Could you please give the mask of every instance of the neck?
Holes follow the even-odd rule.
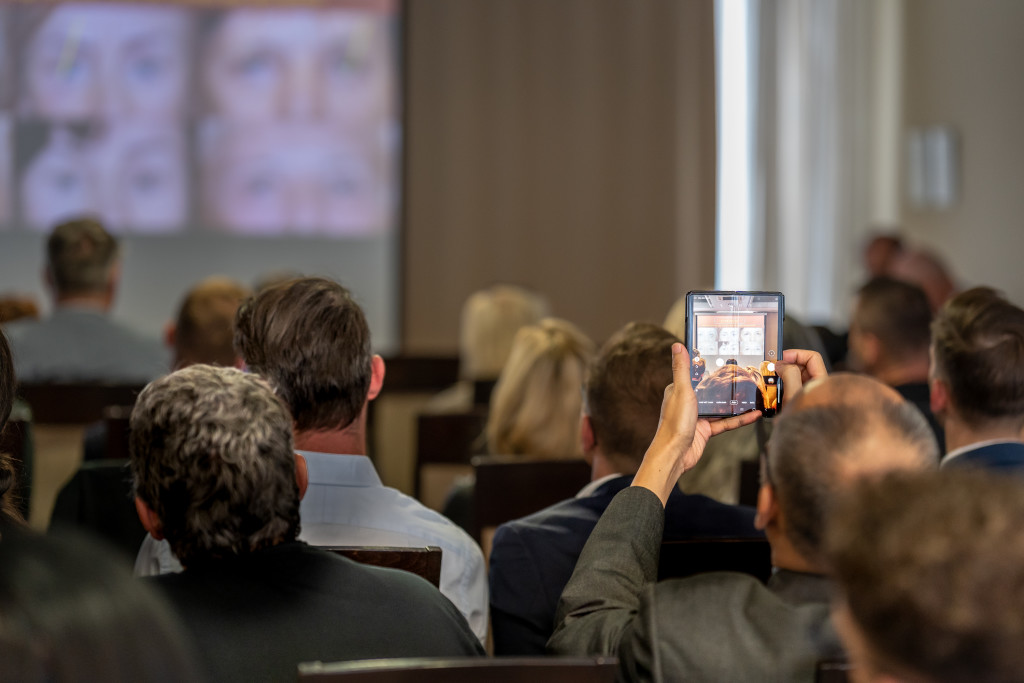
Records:
[[[978,425],[968,425],[958,415],[950,414],[943,421],[947,453],[980,442],[994,440],[1021,440],[1021,419],[989,421]]]
[[[766,528],[765,532],[771,548],[771,556],[772,566],[781,569],[810,574],[825,574],[822,568],[804,557],[782,533],[773,528]]]
[[[591,454],[591,481],[596,481],[606,476],[614,474],[625,474],[631,472],[625,472],[610,459],[600,451],[600,449],[595,447]],[[635,473],[635,469],[631,473]]]
[[[111,298],[102,293],[84,293],[80,294],[57,294],[55,304],[57,308],[68,307],[87,308],[91,308],[99,310],[103,312],[109,312],[112,303]]]
[[[366,422],[366,406],[357,419],[346,428],[335,430],[316,430],[296,431],[294,437],[296,450],[349,455],[367,455],[365,426]]]
[[[872,374],[875,378],[887,385],[894,387],[907,384],[924,383],[928,382],[929,360],[927,356],[922,359],[913,360],[886,365],[875,370]]]

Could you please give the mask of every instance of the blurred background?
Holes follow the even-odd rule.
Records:
[[[43,229],[69,211],[95,212],[125,238],[124,282],[114,314],[155,335],[189,285],[212,272],[252,281],[273,269],[329,275],[351,286],[367,309],[378,351],[451,354],[458,346],[459,310],[469,293],[495,282],[516,282],[548,295],[552,310],[600,340],[629,320],[662,321],[672,302],[690,288],[779,289],[802,321],[844,328],[854,288],[867,277],[861,254],[870,235],[893,234],[943,260],[960,286],[989,283],[1024,303],[1017,262],[1023,250],[1024,96],[1018,69],[1024,61],[1024,4],[1016,0],[631,0],[432,0],[425,2],[340,2],[286,5],[114,3],[4,4],[0,51],[0,293],[33,293],[43,305]]]

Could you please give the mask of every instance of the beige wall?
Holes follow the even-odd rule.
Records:
[[[405,352],[455,351],[460,304],[471,291],[499,280],[526,284],[548,294],[555,314],[572,320],[599,340],[633,318],[660,321],[678,294],[713,282],[714,218],[714,80],[712,1],[606,0],[431,0],[408,3],[406,233],[403,274],[403,335]]]
[[[905,20],[905,125],[951,125],[959,132],[962,178],[959,203],[948,212],[924,212],[905,206],[905,223],[912,238],[935,247],[949,262],[964,285],[987,284],[1003,289],[1018,305],[1024,305],[1024,98],[1024,3],[1019,0],[907,0]]]

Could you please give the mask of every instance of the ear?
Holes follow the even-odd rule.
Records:
[[[162,533],[162,524],[157,515],[137,495],[134,500],[136,511],[140,521],[147,532],[157,541],[165,539]]]
[[[870,368],[875,368],[882,354],[883,346],[877,336],[871,333],[864,332],[862,336],[860,352],[862,361],[865,367]]]
[[[937,416],[941,416],[947,414],[950,408],[951,402],[951,394],[949,386],[945,380],[936,377],[932,377],[929,382],[929,406],[932,413]]]
[[[776,523],[778,519],[779,511],[778,505],[772,484],[764,483],[759,490],[754,525],[759,530],[764,530]]]
[[[163,335],[165,346],[171,349],[174,349],[176,344],[176,325],[174,321],[168,321],[163,328]]]
[[[308,488],[308,469],[306,459],[301,455],[297,453],[295,454],[296,464],[296,479],[299,491],[299,496],[300,500],[303,498]]]
[[[381,356],[375,354],[371,361],[371,381],[369,391],[367,396],[367,400],[374,400],[380,392],[383,385],[385,374],[385,363]]]
[[[588,415],[582,415],[580,423],[580,431],[581,443],[584,456],[588,463],[592,463],[593,455],[593,451],[597,444],[595,435],[592,424],[591,419]]]

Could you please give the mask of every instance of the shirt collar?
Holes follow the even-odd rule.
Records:
[[[345,455],[297,450],[298,454],[305,458],[310,484],[328,484],[358,487],[379,487],[383,486],[371,460],[368,456],[360,455]]]
[[[595,493],[603,484],[619,477],[624,476],[619,473],[613,473],[592,481],[585,486],[576,494],[575,498],[579,499],[589,497]]]
[[[1015,439],[993,439],[984,441],[972,443],[949,452],[941,461],[941,465],[944,466],[954,459],[966,453],[982,448],[994,445],[1014,443],[1023,443],[1019,440]]]

